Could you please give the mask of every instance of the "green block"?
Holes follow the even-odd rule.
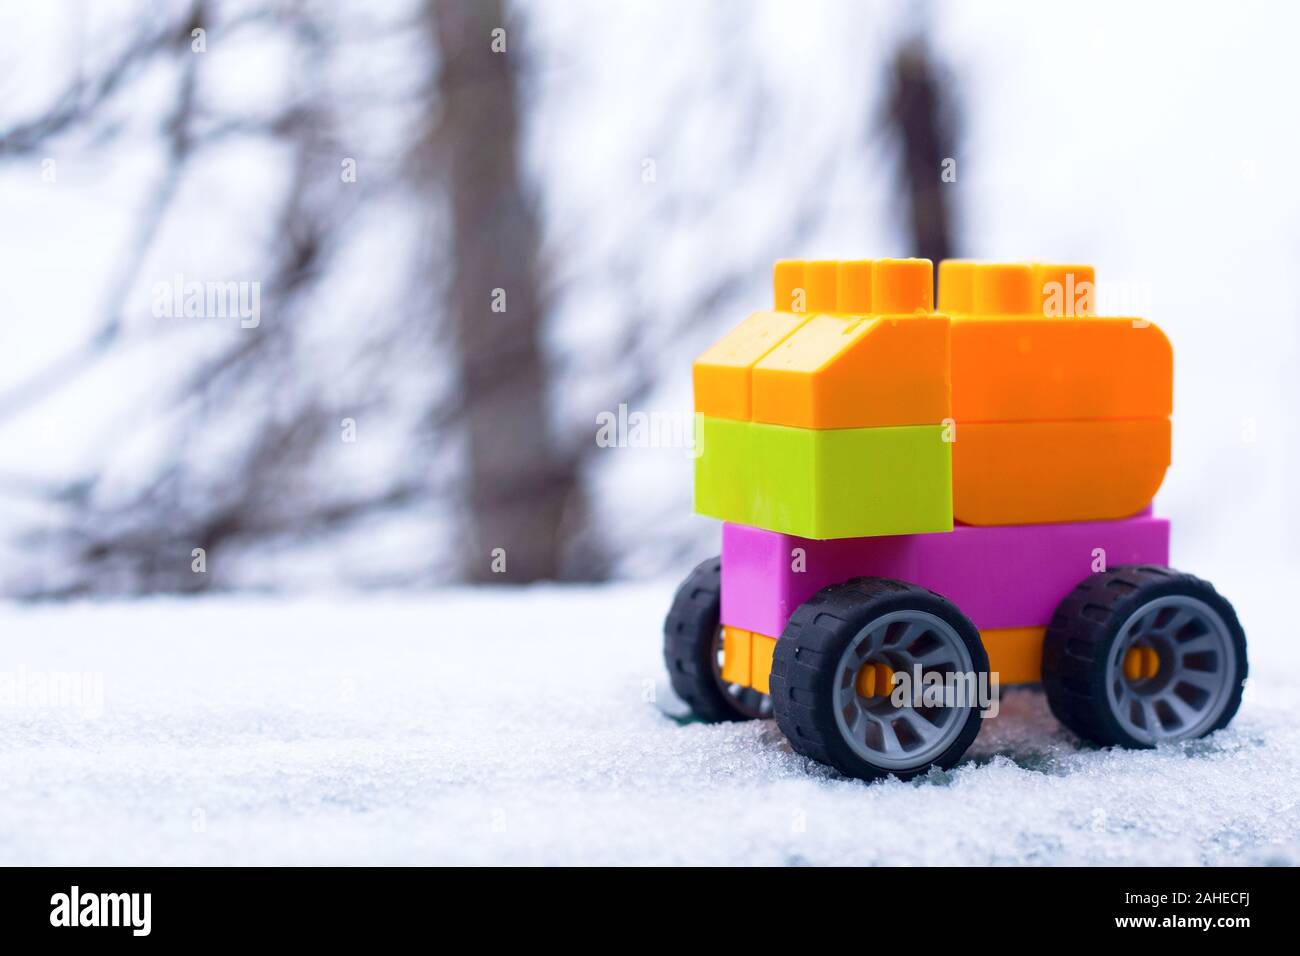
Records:
[[[717,517],[729,514],[747,513],[749,506],[749,492],[744,481],[728,474],[730,470],[740,471],[751,458],[750,443],[750,422],[736,420],[705,417],[696,448],[694,493],[696,513]]]
[[[810,538],[821,539],[945,531],[952,530],[951,444],[943,440],[943,425],[930,425],[818,430],[705,417],[702,447],[696,460],[695,511],[724,520]]]

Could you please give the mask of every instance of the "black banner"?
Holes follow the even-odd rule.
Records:
[[[762,946],[771,939],[817,939],[857,922],[876,939],[905,928],[911,942],[968,946],[970,931],[1009,939],[1049,931],[1054,939],[1204,936],[1222,945],[1258,929],[1286,932],[1294,871],[1287,869],[1018,869],[706,870],[621,870],[596,874],[578,869],[551,870],[311,868],[307,869],[84,869],[7,870],[0,877],[0,910],[7,943],[75,936],[80,942],[99,943],[291,941],[335,946],[408,936],[411,931],[476,932],[495,943],[515,935],[535,946],[547,935],[554,941],[610,940],[611,921],[636,940],[702,930]]]

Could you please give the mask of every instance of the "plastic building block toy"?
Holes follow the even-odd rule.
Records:
[[[665,657],[674,689],[708,722],[773,717],[796,750],[858,778],[909,777],[959,761],[1000,685],[1041,684],[1056,717],[1080,737],[1102,745],[1144,747],[1202,736],[1227,725],[1239,707],[1247,666],[1244,634],[1231,605],[1205,581],[1169,568],[1169,522],[1150,509],[1170,461],[1173,356],[1166,336],[1148,321],[1096,316],[1091,266],[941,262],[936,312],[927,260],[883,260],[875,262],[778,262],[774,271],[775,310],[753,314],[695,362],[696,410],[705,417],[695,475],[697,512],[723,519],[721,555],[699,565],[679,588],[665,624]]]

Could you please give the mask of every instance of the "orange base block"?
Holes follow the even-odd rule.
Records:
[[[1045,627],[984,629],[980,634],[990,662],[990,671],[998,674],[1000,686],[1041,683],[1042,647]],[[726,626],[724,630],[724,661],[722,673],[724,680],[768,693],[772,661],[777,638]],[[859,692],[869,696],[888,692],[893,676],[887,666],[882,665],[874,669],[866,667],[859,675]]]
[[[751,632],[726,625],[723,629],[723,651],[724,659],[721,674],[723,681],[749,687],[751,678]]]
[[[990,662],[990,672],[998,674],[1000,686],[1041,682],[1042,649],[1045,627],[1028,627],[984,630],[979,632]]]
[[[723,630],[723,654],[722,677],[724,681],[756,689],[763,693],[769,693],[769,679],[776,642],[775,638],[726,625]]]
[[[751,687],[765,694],[770,693],[769,681],[773,658],[777,639],[753,632],[751,647]]]

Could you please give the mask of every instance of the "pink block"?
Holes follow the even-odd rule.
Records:
[[[723,524],[721,621],[730,626],[778,637],[795,608],[825,586],[861,576],[887,577],[921,585],[950,599],[981,629],[1046,626],[1061,599],[1090,574],[1102,548],[1106,568],[1126,564],[1168,564],[1169,521],[1146,513],[1117,521],[986,527],[959,524],[952,532],[817,541],[735,524]]]

